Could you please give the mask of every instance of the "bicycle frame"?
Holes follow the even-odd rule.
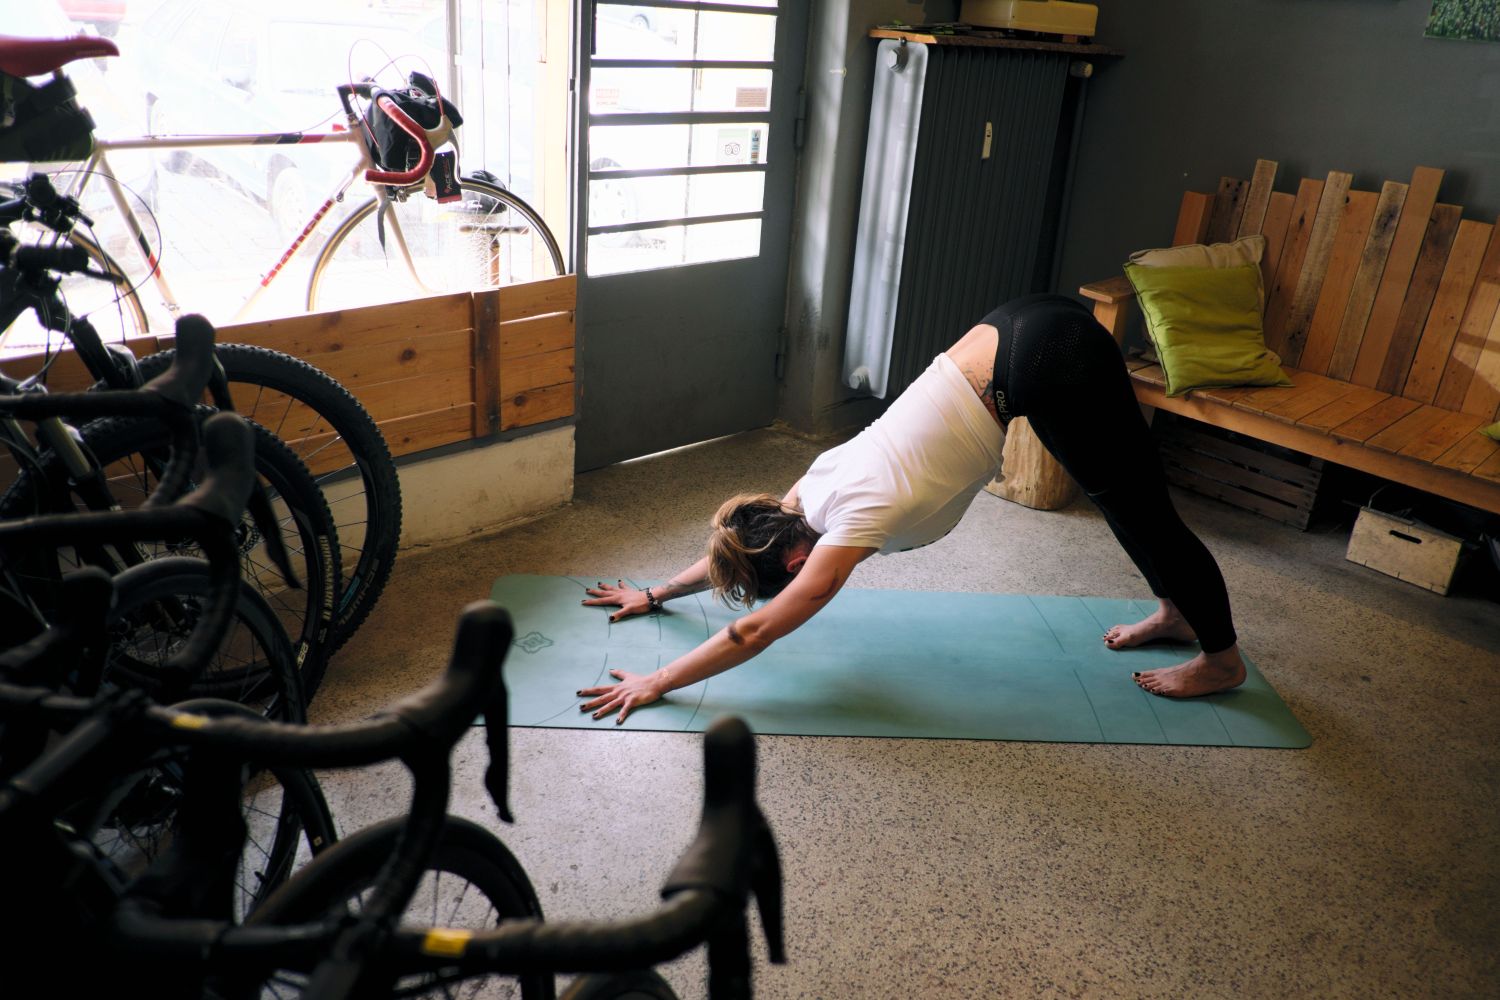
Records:
[[[320,227],[336,202],[342,201],[350,188],[370,171],[380,169],[371,156],[361,134],[364,124],[352,115],[346,128],[325,132],[147,136],[96,141],[94,152],[64,193],[78,199],[94,174],[101,175],[125,224],[138,255],[171,316],[180,315],[182,309],[145,234],[145,230],[108,162],[111,151],[244,147],[270,145],[353,144],[359,158],[318,207],[276,261],[268,268],[228,322],[244,320],[269,286]],[[395,213],[385,210],[391,198],[386,184],[372,184],[387,230],[412,278],[424,288]]]

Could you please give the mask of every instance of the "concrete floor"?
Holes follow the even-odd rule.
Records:
[[[757,997],[1500,997],[1500,604],[1473,597],[1441,597],[1344,561],[1345,529],[1300,532],[1210,500],[1178,493],[1179,508],[1218,557],[1230,586],[1243,646],[1315,738],[1309,750],[784,737],[758,738],[760,800],[781,844],[790,964],[771,967],[757,946]],[[405,552],[375,617],[335,660],[311,714],[317,722],[359,718],[426,681],[445,663],[456,613],[504,573],[665,577],[699,557],[708,516],[722,498],[745,489],[785,490],[825,444],[764,430],[578,476],[572,505],[525,526],[439,550]],[[493,826],[526,867],[550,919],[607,918],[652,909],[658,886],[697,825],[701,736],[622,732],[604,724],[598,732],[526,729],[511,732],[514,827],[493,822],[478,779],[486,757],[477,731],[457,752],[453,811]],[[960,528],[930,548],[861,564],[853,587],[1149,598],[1149,593],[1091,506],[1037,513],[981,493]],[[404,809],[400,771],[323,776],[342,831]],[[661,969],[684,998],[704,995],[701,952]]]

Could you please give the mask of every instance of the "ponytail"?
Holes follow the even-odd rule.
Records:
[[[716,596],[730,607],[750,607],[756,602],[776,595],[789,583],[793,575],[785,569],[785,555],[799,542],[816,538],[801,512],[786,506],[772,494],[740,494],[725,502],[714,515],[708,547],[710,583]]]

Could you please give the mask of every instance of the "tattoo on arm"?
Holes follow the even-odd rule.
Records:
[[[738,646],[743,646],[745,642],[744,637],[739,633],[735,622],[730,622],[726,629],[727,636],[732,643]]]

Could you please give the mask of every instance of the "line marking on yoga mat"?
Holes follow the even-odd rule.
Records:
[[[1166,745],[1176,745],[1163,724],[1156,710],[1154,702],[1157,696],[1151,694],[1139,686],[1135,685],[1140,697],[1144,699],[1162,735],[1162,739]]]
[[[698,699],[687,722],[682,731],[687,732],[693,731],[693,724],[701,711],[703,703],[706,698],[707,688],[712,679],[711,677],[703,681]],[[658,659],[658,669],[661,665],[661,657],[659,654]]]
[[[1219,711],[1217,703],[1209,700],[1208,704],[1212,711],[1215,719],[1219,724],[1231,746],[1238,746],[1238,745]]]
[[[1058,652],[1066,653],[1066,648],[1045,615],[1035,601],[1031,595],[1024,595],[1028,602],[1047,628],[1058,646]]]
[[[1088,703],[1098,728],[1101,742],[1106,743],[1113,742],[1108,739],[1093,703],[1088,693],[1087,689],[1076,667],[1072,669],[1075,679],[1078,683],[1087,703]]]

